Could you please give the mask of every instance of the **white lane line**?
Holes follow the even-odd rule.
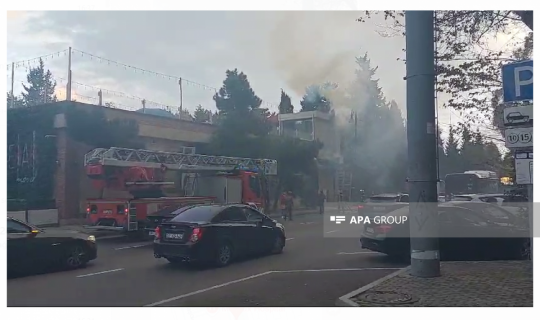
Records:
[[[365,254],[381,254],[377,252],[367,251],[361,251],[359,252],[338,252],[337,255],[348,255]]]
[[[263,273],[257,274],[247,277],[228,282],[217,285],[203,289],[195,291],[185,294],[174,297],[149,304],[144,307],[151,307],[160,305],[185,298],[191,296],[206,292],[212,290],[220,288],[234,284],[242,282],[256,278],[272,273],[272,271],[268,271]]]
[[[337,230],[333,230],[325,232],[327,234],[339,231]]]
[[[125,269],[123,268],[119,268],[117,269],[108,270],[94,273],[93,273],[81,275],[77,276],[77,278],[81,278],[86,277],[97,275],[109,273],[114,272],[121,271]]]
[[[293,240],[296,238],[286,238],[286,241]]]
[[[295,270],[270,271],[231,281],[199,290],[191,292],[156,302],[145,305],[145,307],[152,307],[161,305],[178,300],[220,288],[250,280],[261,277],[271,274],[280,273],[287,273],[310,272],[323,272],[356,271],[386,270],[399,270],[402,268],[387,268],[381,267],[379,268],[375,267],[369,268],[357,268],[335,269],[317,269]]]
[[[133,248],[137,248],[151,245],[153,243],[143,243],[145,244],[131,245],[133,246],[120,247],[113,249],[116,250],[121,250]]]

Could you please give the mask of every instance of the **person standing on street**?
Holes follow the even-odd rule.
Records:
[[[343,198],[343,194],[342,190],[339,190],[338,195],[338,211],[340,212],[344,211],[343,202],[342,204]]]
[[[319,212],[321,215],[324,214],[324,208],[326,197],[323,191],[324,190],[320,190],[319,194],[318,195],[318,200]]]
[[[294,200],[293,194],[292,191],[288,191],[287,193],[286,202],[286,210],[289,220],[291,221],[293,220],[292,215]]]
[[[280,197],[280,208],[282,219],[286,220],[286,219],[287,211],[286,213],[287,205],[287,192],[283,192]]]

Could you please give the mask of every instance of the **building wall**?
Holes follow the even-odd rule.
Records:
[[[102,194],[92,186],[92,181],[87,177],[84,165],[84,155],[94,147],[73,140],[68,135],[66,129],[69,124],[61,113],[55,121],[58,165],[55,177],[55,194],[60,224],[82,223],[85,219],[86,199],[91,198],[124,198],[129,197],[128,193],[123,191],[107,190]],[[116,109],[104,108],[107,118],[112,119],[119,118],[136,120],[139,125],[139,136],[144,142],[147,149],[159,151],[178,152],[181,146],[193,146],[194,144],[208,141],[216,128],[212,125],[195,123],[183,120],[162,117]],[[70,107],[83,108],[101,107],[78,103],[73,103]]]

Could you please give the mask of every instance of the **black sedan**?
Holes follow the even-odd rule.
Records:
[[[284,226],[248,205],[235,204],[233,205],[202,205],[189,208],[180,212],[173,218],[157,227],[155,231],[154,248],[154,257],[159,258],[165,258],[172,263],[182,263],[186,262],[209,263],[219,266],[226,266],[236,258],[259,254],[270,253],[277,254],[282,252],[286,241]]]
[[[438,208],[439,228],[439,244],[440,256],[442,260],[498,260],[503,259],[514,260],[528,259],[530,255],[530,237],[527,219],[492,204],[479,202],[463,202],[454,201],[439,204]],[[402,224],[390,224],[378,225],[373,223],[364,225],[364,231],[360,241],[362,248],[406,259],[410,256],[410,244],[409,221]],[[396,217],[409,216],[409,206],[398,209],[385,215]]]
[[[59,231],[45,231],[15,219],[7,217],[7,226],[8,274],[12,275],[16,275],[49,270],[50,268],[59,267],[64,267],[70,269],[80,268],[86,265],[89,261],[97,258],[97,248],[94,236],[68,231],[63,232]]]

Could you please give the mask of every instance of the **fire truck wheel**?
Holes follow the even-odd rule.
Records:
[[[73,269],[80,268],[86,265],[87,262],[85,250],[80,244],[72,244],[66,251],[66,256],[64,260],[64,265],[69,269]]]
[[[216,253],[215,262],[216,266],[221,267],[227,266],[232,261],[233,255],[233,248],[229,241],[225,241],[220,243],[216,251]]]

